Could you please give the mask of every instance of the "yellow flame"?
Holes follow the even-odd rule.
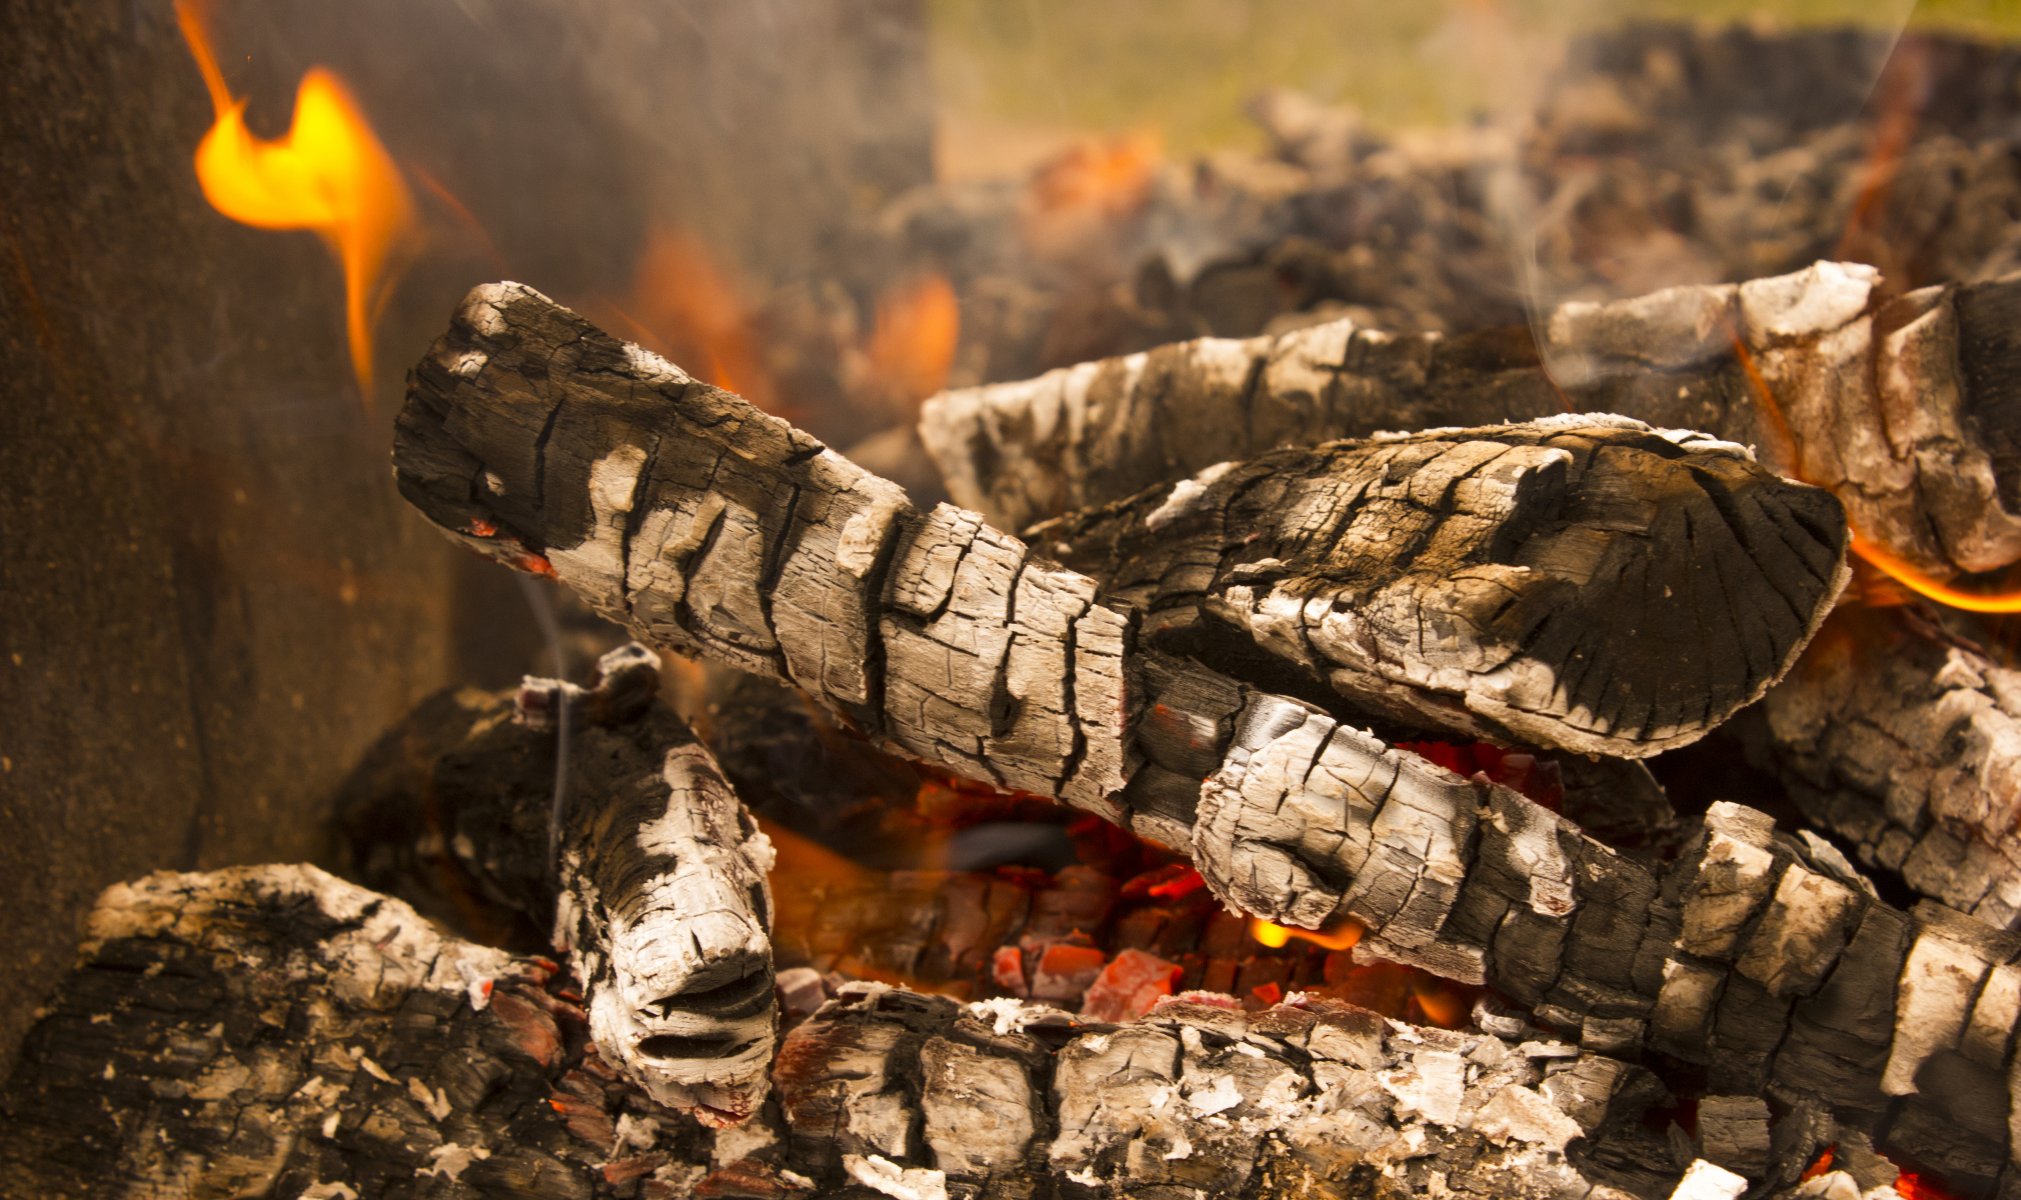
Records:
[[[292,123],[286,135],[271,142],[254,137],[244,122],[245,101],[230,95],[195,2],[178,0],[176,16],[210,94],[217,119],[196,148],[195,169],[206,199],[221,213],[246,225],[268,229],[313,231],[324,240],[338,260],[345,276],[347,334],[352,364],[366,403],[370,405],[373,358],[371,326],[388,280],[388,261],[414,229],[414,206],[399,170],[342,82],[325,68],[310,69],[299,84]]]
[[[1268,948],[1281,948],[1293,939],[1303,940],[1329,950],[1339,951],[1353,948],[1360,940],[1364,929],[1359,923],[1349,919],[1323,930],[1316,931],[1284,926],[1259,918],[1251,918],[1250,937]]]

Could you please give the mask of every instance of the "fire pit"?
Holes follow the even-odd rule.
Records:
[[[1147,135],[1081,142],[1009,177],[921,180],[835,214],[770,287],[695,229],[651,221],[629,280],[561,302],[532,279],[471,288],[409,372],[390,427],[394,486],[412,518],[466,549],[474,594],[450,613],[517,647],[497,581],[527,590],[555,668],[503,687],[474,673],[390,719],[316,813],[321,865],[176,865],[105,890],[0,1099],[0,1191],[45,1195],[761,1197],[1398,1196],[1957,1198],[2021,1194],[2021,675],[2014,664],[2021,495],[2012,381],[2020,367],[2021,54],[1958,36],[1636,25],[1581,36],[1515,118],[1401,133],[1290,92],[1254,101],[1267,150],[1173,167]],[[283,139],[249,130],[202,7],[177,12],[215,107],[195,168],[211,205],[247,225],[318,232],[345,271],[340,333],[362,397],[373,398],[375,313],[426,204],[483,233],[475,209],[389,152],[338,75],[311,71]]]

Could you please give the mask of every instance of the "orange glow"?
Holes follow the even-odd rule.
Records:
[[[1155,133],[1141,131],[1100,141],[1090,140],[1078,144],[1039,168],[1031,180],[1029,198],[1039,211],[1084,210],[1119,216],[1134,211],[1144,203],[1162,154],[1162,139]]]
[[[1468,1020],[1470,1006],[1467,998],[1451,990],[1440,980],[1420,980],[1412,984],[1410,990],[1412,997],[1427,1023],[1444,1028],[1458,1028]]]
[[[1342,951],[1350,949],[1358,943],[1363,933],[1363,927],[1351,918],[1323,930],[1316,931],[1284,926],[1259,918],[1251,918],[1250,936],[1260,944],[1274,949],[1284,947],[1292,939],[1302,940],[1331,951]]]
[[[630,295],[620,304],[606,306],[642,345],[690,368],[713,385],[735,392],[764,411],[779,414],[779,397],[770,373],[761,360],[751,329],[752,308],[743,285],[711,255],[698,236],[658,225],[649,231],[635,273]]]
[[[197,177],[207,199],[222,215],[261,229],[313,231],[327,243],[343,269],[346,289],[346,326],[352,364],[365,402],[370,406],[373,357],[371,328],[391,278],[389,263],[414,231],[414,207],[399,170],[371,128],[345,85],[330,71],[314,67],[301,79],[289,132],[275,142],[255,138],[244,122],[245,100],[232,98],[207,35],[197,4],[182,0],[176,5],[177,19],[208,89],[216,118],[194,154]]]
[[[1020,214],[1020,231],[1027,250],[1042,260],[1078,268],[1107,260],[1115,254],[1119,226],[1133,217],[1148,203],[1161,155],[1161,141],[1155,134],[1137,133],[1103,141],[1085,140],[1039,167],[1029,179]]]
[[[1854,555],[1907,588],[1938,603],[1968,611],[1987,614],[2021,613],[2021,588],[1983,594],[1952,587],[1915,567],[1851,526],[1849,518],[1850,548]],[[1758,398],[1777,438],[1783,443],[1784,457],[1796,478],[1808,482],[1801,445],[1766,380],[1737,331],[1729,335],[1737,359]]]
[[[907,404],[915,404],[941,389],[952,365],[959,337],[959,312],[955,291],[945,278],[933,273],[888,288],[877,301],[874,327],[865,349],[873,376],[878,382],[902,394]]]
[[[1801,1175],[1800,1182],[1805,1182],[1823,1175],[1832,1170],[1835,1159],[1836,1142],[1825,1147],[1816,1160]]]

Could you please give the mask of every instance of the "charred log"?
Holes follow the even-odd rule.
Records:
[[[1675,288],[1619,303],[1569,303],[1548,316],[1541,349],[1526,330],[1508,329],[1461,335],[1391,335],[1340,320],[1271,338],[1205,339],[1055,371],[1033,380],[942,393],[923,409],[921,431],[956,500],[1013,529],[1184,478],[1227,459],[1383,431],[1528,420],[1572,410],[1623,414],[1661,427],[1695,429],[1756,448],[1771,467],[1831,489],[1845,505],[1852,525],[1906,561],[1941,577],[2004,567],[2021,558],[2021,476],[2016,475],[2007,399],[2017,343],[2008,333],[2021,292],[2021,276],[1884,298],[1878,273],[1858,264],[1820,263],[1801,273],[1733,285]]]
[[[775,1038],[769,873],[772,851],[699,741],[656,700],[658,659],[634,644],[604,655],[593,688],[530,678],[510,701],[468,691],[430,702],[380,749],[381,762],[354,780],[345,815],[361,870],[381,884],[399,876],[424,880],[424,906],[471,929],[493,932],[516,924],[492,915],[502,911],[567,953],[584,992],[590,1027],[608,1064],[625,1072],[662,1104],[694,1111],[706,1123],[745,1119],[761,1101]]]
[[[1482,737],[1595,754],[1642,757],[1694,740],[1756,698],[1791,665],[1846,580],[1843,517],[1826,494],[1769,477],[1741,447],[1607,417],[1563,417],[1516,425],[1401,435],[1272,452],[1031,529],[1031,540],[1098,581],[1106,599],[1142,613],[1146,643],[1223,664],[1264,655],[1268,668],[1407,726],[1458,728]]]
[[[412,908],[306,867],[259,867],[195,875],[160,874],[108,890],[94,911],[81,957],[32,1033],[0,1105],[0,1193],[52,1197],[265,1195],[344,1200],[383,1195],[613,1197],[638,1194],[636,1180],[699,1178],[709,1145],[702,1130],[633,1089],[589,1050],[582,1014],[546,986],[555,966],[439,936]]]
[[[1918,893],[2006,929],[2021,927],[2021,711],[2021,673],[1998,663],[1984,649],[1907,608],[1837,613],[1802,663],[1764,700],[1761,757],[1781,772],[1803,814],[1853,847],[1860,861],[1896,874]]]

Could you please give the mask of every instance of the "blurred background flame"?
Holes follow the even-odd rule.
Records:
[[[415,208],[399,170],[343,81],[325,68],[310,69],[301,79],[290,129],[278,140],[259,139],[246,127],[246,100],[233,98],[206,31],[207,10],[195,0],[177,0],[176,17],[210,95],[216,119],[195,150],[195,169],[206,198],[219,212],[246,225],[272,230],[308,230],[322,238],[340,263],[344,278],[347,341],[361,396],[369,408],[372,401],[373,357],[372,328],[392,280],[398,256],[410,247],[416,232]]]

